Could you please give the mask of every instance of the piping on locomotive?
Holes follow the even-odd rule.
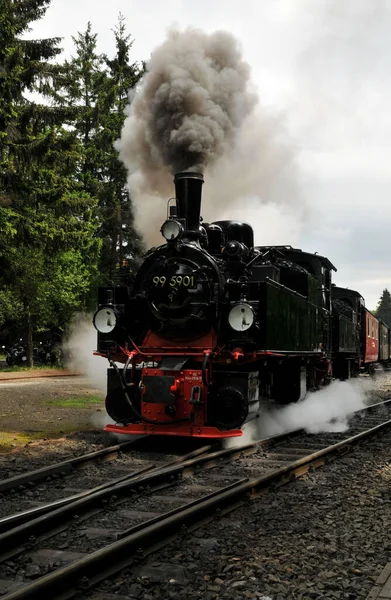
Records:
[[[223,438],[242,435],[242,426],[257,416],[264,405],[290,403],[303,399],[308,390],[316,390],[329,383],[332,378],[346,379],[378,361],[390,359],[390,331],[365,309],[363,297],[357,292],[333,286],[331,274],[335,268],[327,258],[285,246],[254,246],[253,228],[248,224],[236,221],[221,221],[201,224],[200,216],[203,175],[195,172],[183,172],[175,174],[175,202],[168,203],[168,215],[160,230],[167,243],[148,251],[137,273],[119,285],[99,289],[99,307],[92,320],[99,336],[97,354],[108,359],[106,410],[115,423],[106,426],[105,430],[120,433]]]

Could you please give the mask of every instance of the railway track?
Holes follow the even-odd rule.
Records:
[[[209,447],[198,449],[198,455],[192,454],[146,473],[131,473],[128,479],[91,493],[86,497],[73,500],[61,507],[52,507],[43,515],[30,519],[0,534],[0,566],[6,600],[31,599],[46,597],[61,600],[77,597],[85,597],[101,581],[166,544],[185,528],[197,528],[215,517],[229,512],[271,487],[279,486],[352,449],[354,445],[391,428],[391,400],[360,410],[353,418],[349,431],[344,433],[307,434],[299,430],[236,448],[217,451]],[[9,583],[8,590],[4,581]]]
[[[122,482],[163,466],[172,462],[181,461],[185,450],[178,444],[178,440],[161,448],[162,442],[159,438],[145,438],[119,444],[38,469],[11,477],[0,482],[0,533],[67,504],[86,497]],[[193,453],[195,457],[200,451],[200,440],[186,446],[199,449]],[[211,446],[201,446],[201,451],[209,450]]]
[[[0,481],[0,533],[8,529],[11,522],[8,517],[17,511],[21,522],[40,514],[48,511],[48,507],[60,506],[90,493],[95,489],[108,487],[135,474],[140,474],[179,458],[186,452],[178,443],[165,444],[163,452],[161,447],[162,442],[156,438],[145,437],[108,447],[100,450],[7,478]],[[199,447],[201,443],[187,444],[191,448]]]

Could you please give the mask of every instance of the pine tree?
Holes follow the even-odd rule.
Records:
[[[0,15],[0,29],[2,34],[0,38],[0,138],[2,142],[0,146],[1,192],[3,194],[13,188],[15,184],[13,173],[14,161],[20,159],[24,152],[38,153],[43,139],[36,138],[27,148],[24,137],[27,125],[36,130],[37,121],[44,116],[47,122],[56,118],[56,111],[47,111],[46,107],[38,107],[24,96],[25,91],[38,91],[44,93],[51,84],[60,76],[61,68],[48,62],[62,51],[58,46],[60,38],[40,40],[28,40],[17,37],[30,30],[28,24],[42,17],[46,11],[50,0],[3,0]]]
[[[391,328],[391,295],[388,289],[386,287],[382,293],[376,311],[376,316],[381,319]]]
[[[126,29],[123,17],[120,15],[114,33],[116,47],[113,59],[97,53],[97,35],[93,33],[89,22],[86,31],[72,38],[75,44],[75,56],[66,63],[67,75],[63,101],[67,106],[76,112],[72,124],[83,147],[84,156],[78,171],[78,180],[83,183],[83,189],[98,199],[100,219],[99,235],[103,243],[100,262],[101,284],[105,283],[115,278],[119,266],[128,260],[132,261],[141,253],[142,243],[134,227],[132,205],[126,187],[126,169],[118,159],[118,154],[114,147],[114,142],[119,138],[124,119],[129,90],[135,86],[142,74],[142,69],[135,63],[130,63],[130,52],[132,43]]]
[[[75,134],[64,127],[72,113],[58,104],[58,91],[64,82],[64,68],[49,61],[60,53],[58,38],[46,40],[24,40],[19,37],[29,30],[29,23],[43,17],[50,0],[3,0],[0,26],[5,35],[0,38],[0,225],[0,265],[1,269],[0,290],[4,299],[11,293],[22,309],[24,326],[26,332],[28,362],[32,364],[33,332],[64,318],[66,301],[60,296],[68,291],[75,307],[81,296],[72,286],[61,258],[70,252],[81,257],[81,263],[91,265],[86,279],[87,285],[95,274],[100,244],[95,235],[96,223],[94,208],[96,201],[87,194],[75,176],[79,162],[81,146]],[[36,91],[48,100],[53,99],[55,104],[37,104],[26,97],[27,91]],[[51,288],[51,301],[47,292],[53,281],[62,273],[63,290]],[[49,309],[52,303],[57,303],[57,312]],[[75,261],[70,260],[69,274]]]
[[[124,165],[119,161],[117,152],[114,148],[114,142],[119,138],[125,116],[125,109],[129,101],[129,91],[136,86],[143,73],[145,66],[130,62],[130,54],[133,43],[130,36],[126,31],[125,20],[120,13],[114,32],[116,52],[113,59],[104,57],[108,70],[101,96],[102,121],[103,125],[96,140],[103,153],[104,161],[102,170],[104,185],[101,189],[99,200],[102,217],[101,235],[103,240],[103,247],[101,265],[101,271],[106,274],[107,280],[112,280],[118,267],[128,262],[132,265],[142,253],[143,249],[141,238],[135,228],[132,204],[126,185],[127,174]]]
[[[96,52],[97,40],[97,34],[92,33],[91,23],[88,22],[86,31],[72,38],[76,52],[70,61],[66,61],[64,66],[67,74],[65,81],[61,102],[73,110],[73,117],[70,123],[83,147],[83,156],[76,176],[83,185],[83,190],[95,197],[99,197],[99,191],[102,178],[101,173],[101,166],[104,158],[96,140],[97,135],[101,127],[100,94],[106,76],[103,57]]]

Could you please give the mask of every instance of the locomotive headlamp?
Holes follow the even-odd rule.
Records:
[[[254,321],[254,313],[252,308],[249,304],[243,303],[239,303],[234,306],[231,309],[228,316],[228,323],[232,329],[238,332],[242,332],[247,330],[253,325]]]
[[[161,232],[164,238],[168,241],[174,240],[179,237],[183,230],[181,223],[173,219],[169,219],[163,224],[161,228]]]
[[[113,308],[109,307],[105,307],[98,310],[95,314],[93,318],[93,323],[98,332],[106,334],[111,333],[114,329],[117,323],[117,315]]]

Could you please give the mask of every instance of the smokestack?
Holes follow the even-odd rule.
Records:
[[[177,172],[174,177],[174,181],[176,194],[178,217],[186,220],[186,232],[199,232],[201,203],[203,176],[201,173],[193,172]]]

